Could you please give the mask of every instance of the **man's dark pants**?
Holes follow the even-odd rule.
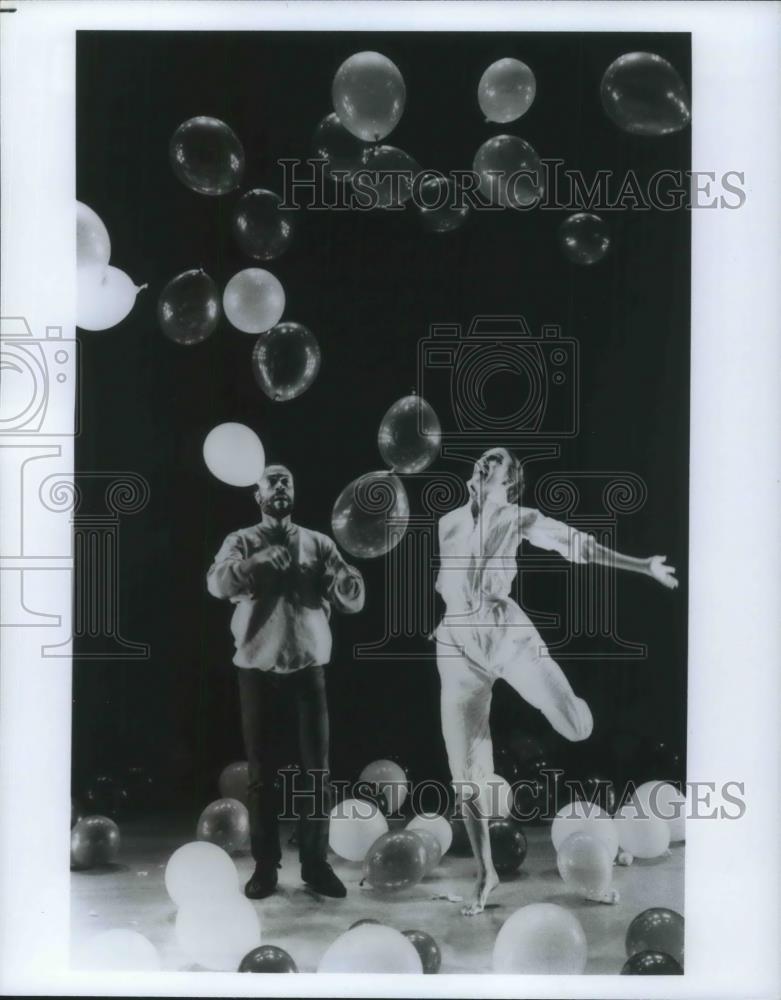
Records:
[[[285,675],[254,669],[238,668],[238,676],[243,735],[249,766],[249,787],[248,802],[252,855],[255,861],[275,865],[281,860],[279,817],[284,805],[278,770],[284,766],[284,729],[291,712],[297,720],[299,751],[303,774],[294,777],[289,774],[283,778],[295,791],[295,812],[299,818],[299,854],[302,866],[307,867],[327,860],[330,790],[328,778],[329,730],[324,670],[322,666],[314,665]]]

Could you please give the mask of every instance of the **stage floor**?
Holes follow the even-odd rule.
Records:
[[[446,855],[437,870],[421,884],[396,896],[378,896],[371,888],[360,888],[361,865],[344,862],[332,855],[330,860],[349,890],[345,900],[319,898],[302,885],[296,847],[285,846],[278,893],[255,904],[261,917],[263,943],[277,945],[289,951],[301,972],[313,972],[328,945],[358,919],[372,917],[399,930],[424,929],[436,939],[442,952],[442,973],[490,973],[494,940],[501,925],[518,907],[531,902],[558,902],[576,914],[583,926],[589,946],[588,974],[618,974],[625,960],[624,941],[627,925],[643,909],[660,905],[684,913],[684,844],[673,845],[669,855],[652,861],[636,861],[629,867],[615,867],[614,885],[622,897],[616,905],[591,904],[571,894],[558,874],[548,826],[525,827],[529,850],[520,872],[503,880],[482,915],[468,918],[460,914],[460,903],[431,898],[440,895],[470,895],[474,865],[471,858]],[[164,867],[175,848],[194,838],[194,830],[168,819],[165,824],[123,823],[119,862],[109,867],[71,873],[71,937],[73,958],[78,965],[78,950],[93,933],[113,928],[133,929],[147,936],[159,950],[164,970],[200,971],[179,951],[174,932],[176,909],[164,889]],[[247,853],[234,858],[243,885],[254,867]],[[285,843],[293,829],[282,838]]]

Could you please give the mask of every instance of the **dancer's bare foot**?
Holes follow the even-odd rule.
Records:
[[[483,912],[489,895],[494,888],[499,884],[499,879],[496,872],[493,868],[478,876],[475,888],[475,895],[471,902],[462,908],[462,914],[468,916],[476,915]]]
[[[633,863],[634,857],[632,854],[626,851],[620,851],[616,859],[616,864],[622,866],[629,866]]]
[[[601,893],[595,893],[584,896],[586,900],[610,905],[618,903],[620,900],[620,896],[618,890],[614,889],[609,889]]]

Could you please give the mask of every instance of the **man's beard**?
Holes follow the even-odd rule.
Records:
[[[273,517],[280,518],[291,514],[293,510],[293,501],[288,495],[278,497],[272,497],[265,501],[261,508],[263,513]]]

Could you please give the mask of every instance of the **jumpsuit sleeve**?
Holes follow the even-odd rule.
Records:
[[[594,542],[592,536],[571,527],[564,523],[543,515],[537,510],[525,509],[523,520],[523,535],[534,547],[557,552],[570,562],[583,564],[589,562]]]
[[[362,575],[358,569],[346,563],[342,557],[335,543],[324,534],[321,538],[321,555],[323,563],[324,598],[338,611],[349,614],[361,611],[365,601],[365,588]]]
[[[243,539],[239,533],[232,533],[226,537],[207,574],[207,589],[212,596],[221,599],[229,599],[244,595],[251,595],[253,591],[253,581],[251,572],[246,564],[246,553]]]

